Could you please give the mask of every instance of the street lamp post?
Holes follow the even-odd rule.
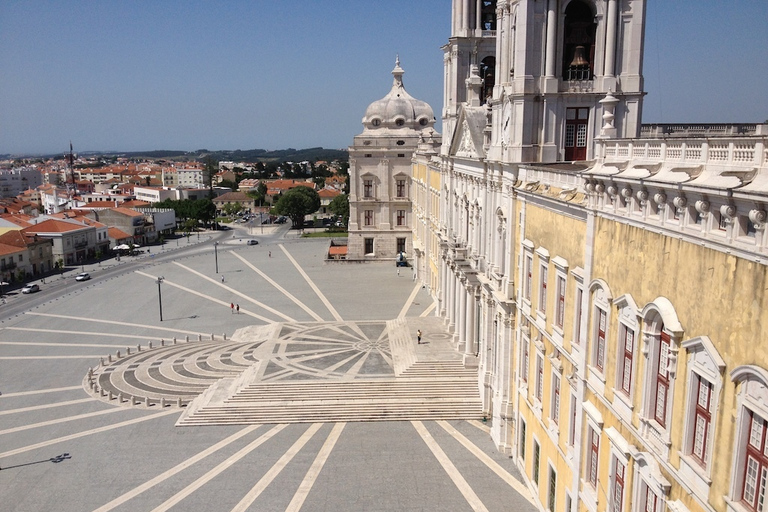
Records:
[[[163,320],[162,305],[161,284],[164,280],[164,277],[158,277],[156,281],[158,288],[159,311],[159,315],[161,323]]]
[[[219,273],[218,266],[218,261],[217,250],[218,242],[214,242],[215,263],[215,270],[217,275]]]

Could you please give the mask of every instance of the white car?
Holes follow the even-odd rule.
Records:
[[[90,279],[91,278],[90,274],[86,272],[81,272],[83,273],[80,273],[75,277],[76,281],[85,281]]]
[[[26,294],[34,293],[39,291],[40,290],[39,285],[35,284],[27,284],[21,289],[21,293]]]

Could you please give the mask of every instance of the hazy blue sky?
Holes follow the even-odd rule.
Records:
[[[439,120],[442,103],[442,47],[449,37],[450,0],[261,0],[214,2],[182,1],[68,1],[0,0],[0,153],[64,153],[71,139],[76,150],[221,149],[347,147],[362,129],[361,119],[368,104],[389,92],[396,53],[400,55],[406,89],[415,97],[429,102]],[[643,122],[762,122],[768,118],[768,0],[648,0],[644,70],[646,95]]]

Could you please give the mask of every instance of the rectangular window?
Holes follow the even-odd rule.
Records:
[[[540,281],[539,308],[539,311],[546,312],[547,291],[548,268],[545,264],[540,267],[541,272]]]
[[[656,512],[657,502],[657,498],[655,493],[646,485],[645,488],[646,491],[645,496],[645,512]]]
[[[365,179],[363,183],[364,185],[364,197],[367,198],[372,198],[373,196],[373,181],[369,179]]]
[[[540,447],[538,442],[534,441],[533,464],[533,470],[532,479],[538,487],[539,479],[540,454]]]
[[[552,375],[552,389],[551,408],[550,415],[552,420],[556,425],[559,424],[560,402],[560,386],[561,382],[559,377],[556,375]]]
[[[543,361],[541,356],[537,354],[536,359],[536,372],[535,395],[536,399],[540,402],[542,401],[543,385]]]
[[[621,329],[622,336],[621,343],[623,350],[621,350],[622,358],[620,364],[620,369],[621,389],[628,397],[630,394],[632,379],[634,341],[634,331],[622,324]]]
[[[595,365],[599,371],[603,372],[604,368],[605,347],[606,339],[605,329],[606,331],[607,316],[606,312],[599,308],[597,308],[598,325],[597,330],[597,335],[595,351]]]
[[[625,467],[623,463],[614,457],[614,464],[613,495],[612,497],[613,501],[613,512],[621,512],[623,505],[623,497],[625,473]]]
[[[397,210],[397,226],[405,226],[406,224],[405,220],[406,216],[406,214],[405,210]]]
[[[548,508],[551,512],[555,510],[555,505],[557,486],[557,479],[556,474],[554,468],[550,467],[549,470],[549,481],[548,504]]]
[[[374,214],[373,210],[365,210],[364,217],[364,225],[367,226],[372,226],[373,224]]]
[[[521,420],[520,434],[519,449],[520,457],[522,461],[525,461],[526,453],[526,437],[527,431],[526,433],[527,427],[525,421]]]
[[[662,330],[659,339],[658,357],[657,362],[656,389],[655,396],[656,400],[654,412],[654,418],[662,427],[666,427],[666,418],[669,382],[668,365],[669,357],[670,339],[669,334]]]
[[[522,349],[523,351],[521,365],[522,365],[521,372],[522,380],[527,383],[528,379],[529,363],[529,342],[524,339],[522,345]]]
[[[397,180],[396,185],[396,193],[398,198],[402,198],[405,197],[406,193],[406,188],[405,184],[406,184],[405,180]]]
[[[581,337],[582,313],[583,313],[582,309],[583,289],[581,288],[577,288],[576,293],[575,316],[575,321],[573,339],[576,344],[580,344],[581,340],[580,335]]]
[[[570,424],[569,428],[568,445],[573,446],[575,442],[576,425],[577,415],[577,400],[575,395],[571,395],[570,404]]]
[[[396,239],[397,251],[398,253],[402,253],[406,252],[406,238],[398,238]]]
[[[742,501],[747,506],[756,512],[762,512],[765,501],[766,481],[768,481],[768,448],[766,444],[765,434],[768,429],[768,423],[756,414],[750,411],[749,416],[749,434],[746,450],[746,459],[744,471]]]
[[[590,449],[588,454],[587,465],[587,481],[596,489],[598,470],[599,445],[600,441],[598,432],[590,427],[588,427],[589,441],[589,445]]]
[[[566,279],[562,276],[557,276],[557,301],[555,319],[555,325],[562,328],[564,323],[565,297]]]
[[[530,301],[531,297],[532,281],[532,268],[533,260],[532,256],[528,255],[525,258],[525,266],[524,270],[525,274],[524,279],[525,279],[524,294],[524,298]]]
[[[700,462],[703,467],[706,467],[706,458],[708,447],[708,441],[711,423],[711,419],[712,395],[713,387],[711,383],[696,374],[694,381],[696,387],[695,394],[695,406],[693,432],[692,455]]]
[[[372,238],[365,238],[364,241],[364,246],[365,246],[364,250],[365,254],[373,254],[374,250],[374,239]]]

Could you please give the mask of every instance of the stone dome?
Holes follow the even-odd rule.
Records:
[[[373,130],[420,131],[432,128],[436,122],[432,108],[425,102],[414,98],[406,92],[401,78],[405,71],[400,67],[399,56],[392,72],[394,78],[392,89],[385,97],[372,103],[368,107],[362,120],[366,131]]]

